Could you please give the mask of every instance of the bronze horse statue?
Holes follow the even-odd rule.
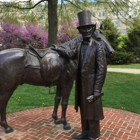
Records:
[[[30,49],[25,49],[13,48],[15,49],[10,49],[4,50],[0,52],[0,125],[4,128],[6,133],[9,133],[13,131],[12,127],[8,125],[6,118],[6,110],[7,104],[11,96],[17,87],[25,83],[32,85],[41,86],[51,86],[56,85],[57,87],[55,101],[54,109],[52,115],[54,119],[56,124],[59,123],[63,123],[64,129],[70,129],[70,127],[66,120],[66,111],[70,92],[72,88],[76,73],[76,61],[67,59],[62,56],[60,56],[57,52],[52,50],[51,48],[47,49],[40,49],[42,50],[32,48]],[[95,38],[95,40],[103,45],[106,51],[106,55],[109,57],[113,55],[114,51],[107,41],[102,32],[100,29],[96,29],[95,33],[93,34],[93,38]],[[61,45],[60,47],[71,49],[72,49],[77,46],[81,43],[82,38],[81,36],[76,38]],[[61,117],[62,118],[58,119],[57,114],[57,110],[61,99],[62,97],[62,112]]]

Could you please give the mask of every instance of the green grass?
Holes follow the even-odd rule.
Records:
[[[45,87],[38,86],[34,86],[26,84],[21,85],[17,88],[12,96],[9,101],[7,109],[7,113],[11,113],[15,112],[29,109],[42,107],[47,106],[53,106],[54,104],[54,100],[55,94],[49,94],[49,88]],[[53,87],[51,88],[50,89],[50,93],[54,92],[54,87]]]
[[[123,109],[129,111],[134,112],[140,114],[140,75],[134,74],[115,73],[114,73],[111,72],[107,74],[107,77],[104,85],[103,90],[105,94],[106,95],[102,98],[103,100],[103,106],[111,108]]]
[[[121,109],[133,112],[140,114],[140,75],[134,74],[128,74],[120,73],[108,72],[107,75],[105,83],[103,89],[104,94],[105,94],[102,98],[104,107],[114,108]],[[11,113],[33,108],[37,108],[47,106],[53,106],[54,104],[54,100],[55,94],[49,94],[49,88],[37,86],[33,86],[25,84],[23,85],[18,87],[15,91],[8,104],[7,111],[7,113]],[[69,102],[70,106],[74,104],[74,92],[75,88],[74,85],[70,96]],[[54,91],[53,87],[52,89],[51,87],[51,91]]]
[[[125,65],[108,65],[108,68],[129,68],[136,69],[140,69],[140,64],[127,64]]]

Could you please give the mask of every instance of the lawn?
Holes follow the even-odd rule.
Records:
[[[128,74],[120,73],[108,72],[106,78],[105,85],[104,83],[103,91],[105,95],[102,98],[104,107],[114,108],[121,109],[133,112],[138,113],[140,114],[140,75],[134,74]],[[25,84],[23,85],[18,87],[15,91],[10,100],[8,104],[7,111],[7,113],[11,113],[16,112],[23,110],[48,106],[53,106],[54,104],[54,100],[55,94],[50,94],[51,93],[55,91],[54,87],[50,88],[50,93],[49,92],[49,88],[45,87],[35,86]],[[75,86],[73,86],[70,97],[69,102],[70,106],[74,104],[74,94]]]
[[[107,77],[104,85],[103,90],[105,94],[106,95],[102,98],[103,100],[103,106],[111,108],[123,109],[129,111],[134,112],[140,114],[140,75],[134,74],[115,73],[113,73],[109,72],[107,75]]]
[[[138,62],[137,64],[133,64],[121,65],[108,65],[108,68],[129,68],[136,69],[140,69],[140,64]]]

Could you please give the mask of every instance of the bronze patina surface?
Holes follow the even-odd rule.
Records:
[[[0,125],[4,128],[6,133],[9,133],[13,131],[12,127],[8,125],[6,118],[6,110],[7,104],[11,96],[17,87],[22,84],[25,83],[32,85],[41,86],[51,86],[56,85],[57,87],[55,101],[54,109],[52,115],[55,121],[55,123],[63,123],[64,127],[64,129],[70,129],[70,127],[66,120],[66,111],[69,97],[71,89],[73,85],[73,82],[76,77],[77,65],[77,60],[72,60],[68,59],[57,52],[51,49],[51,48],[43,50],[37,50],[32,48],[28,49],[24,49],[14,48],[15,49],[10,49],[4,50],[0,52]],[[94,32],[93,37],[93,39],[98,43],[102,45],[106,51],[106,55],[109,57],[113,56],[114,51],[105,38],[101,30],[102,29],[98,29]],[[72,49],[76,47],[80,44],[81,44],[82,38],[81,36],[78,37],[61,45],[60,48],[66,49]],[[62,96],[62,114],[60,119],[58,119],[57,114],[57,110],[60,102]]]

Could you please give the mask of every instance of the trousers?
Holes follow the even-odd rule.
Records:
[[[82,134],[87,135],[88,135],[88,137],[96,139],[96,138],[100,137],[100,121],[98,120],[89,120],[85,119],[85,117],[82,112],[81,107],[80,109],[81,119],[82,133]]]

